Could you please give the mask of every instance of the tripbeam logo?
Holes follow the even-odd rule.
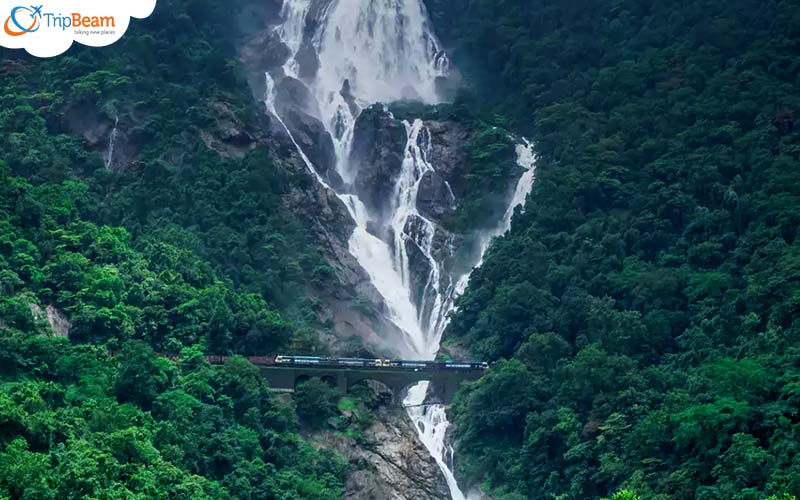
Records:
[[[112,2],[105,0],[59,0],[55,9],[52,5],[18,5],[19,0],[0,0],[0,17],[4,11],[8,15],[3,22],[3,29],[0,33],[0,46],[14,49],[22,48],[34,56],[43,57],[51,57],[63,53],[72,45],[73,41],[89,46],[98,47],[109,45],[120,39],[127,30],[131,17],[142,18],[148,17],[155,8],[156,0],[116,0]]]
[[[12,9],[10,14],[4,24],[4,32],[10,36],[20,36],[38,31],[41,27],[41,6],[35,7],[33,6],[29,7],[19,6]]]

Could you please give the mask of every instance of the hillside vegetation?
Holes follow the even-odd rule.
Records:
[[[433,17],[472,86],[461,100],[508,120],[534,140],[539,157],[536,184],[523,214],[517,214],[510,234],[497,241],[461,299],[447,335],[496,365],[484,379],[462,391],[453,411],[457,425],[459,466],[465,477],[481,478],[498,499],[597,499],[625,487],[648,499],[751,500],[800,491],[800,242],[797,238],[800,208],[800,7],[793,1],[706,0],[682,2],[505,0],[427,1]]]
[[[287,216],[280,200],[291,189],[311,181],[276,165],[283,152],[271,150],[260,136],[262,111],[252,97],[235,56],[236,33],[255,6],[243,2],[233,7],[219,0],[160,1],[152,17],[135,21],[123,41],[104,49],[75,46],[64,56],[40,61],[16,51],[0,50],[0,499],[242,499],[327,500],[341,497],[348,465],[341,457],[315,448],[299,436],[301,424],[293,403],[270,393],[257,369],[239,357],[215,368],[205,363],[202,352],[266,354],[288,350],[319,351],[313,302],[305,297],[306,284],[327,274],[318,250],[296,218]],[[69,321],[69,340],[52,336],[47,314]],[[154,352],[184,353],[177,363],[158,358]],[[119,126],[114,159],[107,158],[115,123]]]
[[[282,206],[282,197],[292,189],[314,182],[277,165],[285,151],[272,151],[263,137],[265,116],[247,85],[235,51],[242,29],[236,21],[255,7],[243,1],[232,11],[220,0],[164,1],[116,45],[98,50],[76,45],[64,56],[40,61],[15,51],[0,51],[0,159],[12,170],[1,174],[16,185],[24,178],[28,184],[12,192],[16,198],[4,198],[9,207],[25,213],[16,224],[25,235],[3,237],[24,237],[44,255],[34,263],[44,265],[63,251],[82,253],[76,244],[90,245],[90,236],[73,237],[73,247],[42,244],[64,225],[80,235],[89,229],[75,229],[75,220],[90,222],[154,260],[150,268],[171,285],[184,280],[199,289],[218,280],[218,286],[260,296],[269,306],[258,305],[264,312],[273,311],[262,323],[265,328],[275,328],[280,334],[251,349],[261,353],[284,347],[294,338],[308,351],[315,351],[313,302],[306,297],[306,284],[327,274],[326,264],[304,226]],[[216,315],[217,326],[183,337],[180,342],[204,340],[217,352],[242,352],[249,326],[221,315]],[[143,338],[160,350],[180,348],[176,343],[166,344],[171,333],[162,331],[156,335],[131,325],[118,308],[119,321],[90,333],[96,337]],[[61,307],[73,307],[65,297],[46,296],[35,280],[23,279],[23,288],[39,295],[39,300]],[[115,124],[119,126],[113,165],[105,165]],[[110,310],[131,296],[129,279],[122,295],[109,298]],[[203,300],[192,291],[173,301]],[[62,290],[50,283],[53,295]]]
[[[209,366],[198,349],[186,349],[177,364],[158,357],[143,341],[128,341],[112,360],[102,348],[72,344],[62,339],[41,338],[5,331],[0,342],[0,498],[48,500],[77,499],[133,500],[158,499],[192,500],[272,498],[290,500],[332,500],[341,497],[348,466],[340,457],[311,447],[298,436],[299,426],[292,406],[270,393],[258,369],[242,358],[232,358],[223,366]]]

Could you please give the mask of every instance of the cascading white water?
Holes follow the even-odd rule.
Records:
[[[313,81],[305,81],[316,98],[323,123],[333,139],[337,158],[337,171],[346,183],[351,183],[355,173],[350,170],[348,161],[356,117],[361,108],[376,102],[390,102],[412,96],[427,103],[436,103],[435,79],[446,74],[449,64],[429,26],[425,9],[420,0],[336,0],[328,4],[315,0],[285,0],[282,9],[283,22],[277,32],[294,56],[282,67],[286,75],[300,79],[300,64],[297,57],[304,44],[311,43],[318,54],[319,66]],[[371,217],[363,203],[355,194],[337,193],[346,205],[357,225],[349,243],[349,250],[365,270],[384,299],[390,312],[390,320],[406,333],[409,348],[401,349],[407,355],[433,357],[439,343],[432,347],[425,337],[425,327],[419,321],[417,309],[411,299],[408,263],[404,243],[409,236],[404,231],[409,216],[417,218],[427,239],[432,239],[434,228],[416,213],[415,200],[421,174],[432,168],[424,159],[418,142],[420,134],[429,134],[421,123],[407,124],[408,140],[400,182],[397,186],[390,225],[396,238],[392,247],[366,230]],[[272,78],[267,74],[267,108],[275,115]],[[315,14],[316,29],[310,34],[305,25],[315,2],[321,7]],[[357,106],[348,103],[343,91],[346,82]],[[438,264],[431,258],[432,269],[438,273]],[[431,280],[432,286],[439,287],[437,280]],[[279,116],[278,121],[288,131]],[[422,243],[419,248],[431,247]]]
[[[316,98],[323,124],[333,139],[337,159],[336,170],[347,186],[356,176],[348,162],[356,119],[362,108],[373,103],[413,98],[429,104],[437,102],[436,79],[447,74],[449,63],[429,25],[427,14],[420,0],[283,0],[282,23],[276,30],[293,55],[283,67],[283,74],[303,80],[300,54],[309,43],[318,56],[319,65],[313,77],[304,74],[306,84]],[[405,123],[407,138],[402,166],[392,197],[384,240],[367,230],[372,215],[357,194],[337,191],[357,225],[349,241],[349,250],[366,272],[387,305],[390,320],[405,333],[406,339],[398,339],[398,352],[415,358],[431,359],[435,357],[454,300],[466,285],[467,275],[448,286],[442,286],[443,271],[432,253],[436,225],[417,211],[417,195],[423,174],[435,169],[430,160],[431,133],[420,119]],[[466,499],[457,484],[452,471],[452,449],[446,444],[445,435],[448,424],[444,407],[437,405],[422,407],[428,383],[421,383],[411,389],[405,401],[422,441],[436,460],[447,480],[453,500]],[[416,304],[411,292],[413,287],[408,250],[410,244],[426,260],[429,272],[421,298]],[[267,107],[292,139],[305,163],[320,183],[329,188],[276,111],[273,78],[267,73]],[[518,148],[518,163],[529,170],[523,177],[529,185],[533,177],[532,166],[519,158],[533,158],[528,144],[526,157]],[[487,236],[486,241],[505,230],[513,212],[512,206],[497,231]],[[529,190],[529,186],[517,186],[513,203],[521,202]]]
[[[114,125],[109,137],[109,142],[106,155],[105,168],[107,169],[111,168],[111,164],[113,159],[114,150],[116,142],[118,127],[119,117],[116,116]]]
[[[444,405],[421,405],[427,395],[428,383],[424,382],[413,386],[406,398],[407,412],[417,428],[422,441],[437,461],[444,474],[450,488],[452,500],[471,500],[472,495],[464,495],[457,483],[453,473],[454,467],[453,461],[454,451],[445,438],[449,424]],[[510,228],[513,215],[517,207],[523,205],[532,188],[535,174],[535,158],[532,145],[524,138],[524,143],[516,146],[517,164],[526,170],[517,182],[514,193],[501,223],[495,230],[482,235],[479,258],[475,268],[481,265],[484,255],[494,237],[504,234]],[[447,298],[446,307],[440,313],[440,323],[435,327],[434,340],[437,350],[443,332],[446,328],[449,320],[449,313],[454,310],[454,300],[466,290],[470,271],[459,278],[453,291]],[[480,499],[480,494],[475,495]]]
[[[523,205],[528,195],[532,190],[535,173],[535,167],[536,157],[531,143],[527,139],[522,138],[523,143],[516,146],[516,152],[517,164],[525,170],[518,182],[507,210],[504,215],[501,234],[508,230],[511,226],[512,218],[516,207]]]

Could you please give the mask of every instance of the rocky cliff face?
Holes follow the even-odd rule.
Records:
[[[396,236],[387,221],[406,154],[408,125],[393,116],[383,104],[374,104],[362,110],[347,80],[343,81],[340,93],[356,116],[348,162],[341,177],[337,171],[334,141],[321,120],[320,106],[307,85],[316,75],[319,65],[318,57],[305,34],[312,32],[330,5],[330,0],[311,0],[304,20],[304,34],[296,61],[298,79],[287,77],[283,68],[290,51],[268,23],[250,35],[240,46],[239,55],[255,97],[260,101],[266,97],[265,71],[275,83],[275,113],[269,131],[270,138],[281,150],[277,163],[292,169],[299,175],[309,175],[306,168],[277,118],[281,119],[325,183],[338,193],[355,193],[364,203],[372,218],[366,229],[385,241],[394,241]],[[304,220],[320,242],[336,279],[312,286],[308,292],[321,300],[319,319],[331,326],[331,346],[341,345],[335,339],[357,336],[375,353],[396,354],[397,350],[382,342],[399,331],[386,319],[386,305],[360,266],[348,252],[348,241],[354,227],[347,210],[334,193],[312,182],[287,197],[286,208]],[[441,224],[454,214],[464,194],[468,164],[463,146],[475,131],[465,124],[444,120],[425,121],[426,133],[419,135],[419,144],[426,152],[435,170],[424,173],[419,182],[416,209],[419,215],[410,217],[402,232],[417,237],[402,238],[411,268],[411,285],[417,304],[421,304],[430,272],[430,261],[417,243],[425,230],[424,218],[437,224],[430,253],[442,266],[440,289],[452,287],[453,276],[464,270],[458,267],[458,253],[465,240],[464,235],[447,232]]]
[[[449,184],[445,180],[442,175],[437,172],[426,172],[421,179],[417,201],[417,207],[421,215],[434,220],[440,220],[444,217],[454,212],[456,206],[455,201],[455,196]]]
[[[434,459],[418,439],[410,421],[401,407],[386,405],[392,396],[376,384],[370,384],[370,389],[374,395],[373,409],[375,418],[369,426],[355,439],[334,431],[326,431],[317,436],[319,442],[327,448],[336,450],[348,459],[353,469],[346,485],[345,499],[352,500],[450,500],[449,490],[445,479]]]
[[[29,308],[36,323],[41,335],[68,338],[72,326],[69,320],[62,311],[52,305],[48,305],[43,309],[38,304],[30,303]]]
[[[371,213],[382,214],[389,208],[396,181],[402,167],[407,139],[405,126],[402,122],[394,118],[382,104],[374,104],[363,110],[357,119],[353,133],[353,139],[349,169],[355,173],[355,189]]]
[[[336,170],[336,154],[332,138],[318,118],[320,114],[316,101],[303,83],[296,79],[289,77],[285,77],[277,84],[276,91],[275,109],[294,138],[313,164],[320,175],[335,189],[341,188],[342,181]]]
[[[426,122],[431,137],[430,162],[436,166],[436,172],[441,179],[447,181],[449,188],[449,193],[454,204],[464,196],[465,177],[468,173],[466,152],[463,147],[476,131],[461,123],[452,121],[431,120]],[[438,187],[438,182],[432,182],[430,186],[437,189],[433,191],[441,191],[442,187]],[[445,193],[443,203],[450,197]],[[451,212],[447,211],[441,215],[446,215]]]
[[[126,170],[138,159],[142,141],[138,137],[129,135],[128,130],[133,127],[127,116],[120,118],[109,117],[99,111],[96,103],[89,100],[84,100],[69,107],[65,112],[63,118],[64,126],[74,134],[82,137],[88,147],[94,151],[100,154],[106,167],[113,170]]]
[[[350,475],[346,487],[345,498],[351,500],[450,500],[449,490],[440,469],[427,450],[416,438],[416,433],[407,416],[400,408],[381,411],[378,419],[366,433],[367,446],[350,449],[349,457],[359,465],[358,469]]]
[[[355,345],[365,345],[373,355],[389,355],[393,350],[386,340],[401,335],[396,326],[387,320],[386,306],[381,296],[371,283],[367,274],[349,252],[348,241],[355,225],[346,208],[333,191],[316,182],[288,138],[283,134],[275,133],[270,140],[270,150],[274,152],[274,163],[290,172],[293,176],[308,179],[301,187],[294,187],[284,198],[283,202],[285,210],[303,223],[314,236],[333,271],[333,276],[324,282],[309,285],[308,294],[320,300],[318,312],[320,323],[330,325],[330,332],[321,332],[333,351],[348,354],[348,339],[360,339]]]
[[[294,178],[306,178],[301,187],[295,187],[284,199],[285,210],[303,222],[314,236],[333,271],[332,278],[322,283],[309,284],[308,294],[319,299],[318,317],[329,329],[320,333],[334,352],[351,353],[351,346],[366,346],[369,353],[389,356],[393,349],[384,339],[399,336],[398,328],[386,319],[386,305],[365,272],[348,251],[348,240],[355,226],[346,208],[333,191],[320,185],[309,171],[292,142],[274,116],[268,118],[266,146],[273,154],[274,163],[292,174]],[[279,40],[272,25],[265,25],[243,41],[238,54],[255,99],[263,102],[266,96],[265,72],[275,73],[276,89],[275,110],[324,181],[333,189],[345,189],[336,170],[336,157],[332,139],[319,118],[318,104],[302,81],[283,76],[282,66],[289,56],[289,48]],[[328,0],[314,0],[306,22],[314,22],[314,17],[324,9]],[[308,67],[301,72],[308,79],[315,70],[313,61],[305,61]]]

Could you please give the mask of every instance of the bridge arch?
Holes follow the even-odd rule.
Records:
[[[311,380],[312,376],[308,375],[303,374],[305,375],[300,375],[295,378],[294,383],[293,385],[295,389],[301,384]]]
[[[431,385],[435,385],[435,377],[431,377],[431,380],[420,378],[410,380],[404,377],[389,375],[389,376],[379,373],[349,376],[347,382],[347,393],[353,389],[362,384],[374,383],[387,389],[391,396],[393,403],[401,403],[406,396],[409,389],[418,383],[424,381],[429,381]]]
[[[370,377],[364,377],[353,381],[348,380],[346,390],[348,394],[360,390],[369,391],[376,395],[379,403],[392,403],[397,396],[396,389],[376,378]]]
[[[300,384],[314,377],[318,377],[336,388],[341,394],[345,394],[360,383],[371,380],[387,388],[392,397],[392,402],[396,404],[401,403],[409,388],[420,381],[428,381],[431,385],[434,400],[449,404],[462,382],[479,379],[483,372],[479,370],[440,370],[442,369],[413,371],[394,367],[368,368],[312,367],[300,366],[262,366],[261,369],[270,386],[279,390],[294,390]]]

